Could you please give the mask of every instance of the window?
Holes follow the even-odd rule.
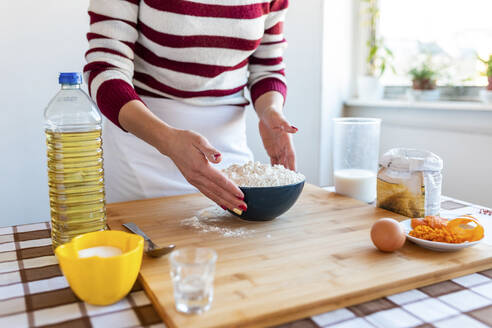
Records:
[[[408,71],[426,60],[438,71],[437,86],[487,86],[487,77],[481,74],[485,69],[484,64],[477,60],[477,54],[483,58],[487,58],[492,52],[492,0],[379,0],[379,18],[378,35],[383,38],[385,45],[392,51],[394,56],[392,60],[396,73],[389,70],[381,77],[381,84],[388,86],[407,86],[411,83]]]

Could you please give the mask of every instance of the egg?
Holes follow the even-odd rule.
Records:
[[[376,221],[373,225],[371,229],[371,239],[374,245],[381,251],[388,252],[392,252],[399,249],[404,245],[406,238],[404,231],[399,222],[393,219],[389,218],[383,218]]]

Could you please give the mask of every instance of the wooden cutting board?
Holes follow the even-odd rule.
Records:
[[[376,250],[371,243],[369,232],[372,222],[383,217],[392,217],[400,220],[406,218],[352,199],[340,196],[311,185],[306,185],[301,197],[293,208],[282,216],[270,222],[254,223],[244,222],[231,217],[224,220],[223,226],[234,229],[242,227],[251,233],[242,237],[227,237],[217,232],[201,232],[194,228],[181,225],[181,220],[194,216],[196,212],[211,205],[210,201],[198,194],[112,204],[107,205],[108,221],[111,229],[125,230],[121,224],[128,222],[136,222],[158,245],[175,244],[179,247],[190,246],[211,247],[217,251],[218,257],[214,287],[215,294],[212,310],[202,315],[182,315],[175,310],[167,256],[160,259],[144,258],[140,279],[159,313],[168,327],[262,327],[287,322],[463,275],[492,268],[492,247],[483,244],[454,253],[438,253],[426,250],[407,242],[401,250],[394,253],[383,253]]]

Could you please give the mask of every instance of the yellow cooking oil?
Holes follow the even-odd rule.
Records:
[[[74,237],[84,233],[106,229],[105,197],[101,129],[78,132],[57,132],[45,129],[47,146],[49,191],[53,247],[55,248],[61,244],[68,242]]]

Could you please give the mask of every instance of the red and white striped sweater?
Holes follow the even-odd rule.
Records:
[[[140,99],[139,95],[177,99],[187,103],[200,106],[221,105],[246,105],[248,102],[244,95],[244,87],[249,87],[253,103],[259,96],[269,91],[277,91],[286,96],[286,88],[282,55],[287,44],[283,36],[283,24],[289,0],[91,0],[89,8],[90,22],[90,31],[87,35],[89,46],[86,56],[87,64],[84,71],[91,95],[104,115],[119,127],[118,114],[122,106],[131,100]]]

